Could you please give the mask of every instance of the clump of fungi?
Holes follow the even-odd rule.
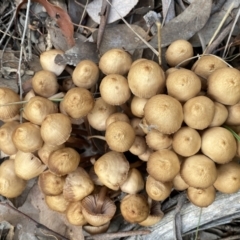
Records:
[[[0,165],[0,194],[9,198],[15,198],[22,193],[28,180],[38,177],[38,185],[45,197],[46,204],[53,210],[65,214],[67,220],[73,225],[82,226],[87,231],[94,234],[106,231],[119,206],[119,210],[126,221],[144,226],[150,226],[157,223],[163,218],[160,203],[168,198],[173,190],[186,191],[189,200],[194,204],[201,207],[207,207],[214,201],[216,192],[233,193],[240,189],[240,165],[233,159],[240,154],[239,145],[233,135],[224,125],[235,128],[240,124],[238,111],[240,98],[240,72],[214,56],[202,56],[193,64],[192,68],[177,68],[178,63],[182,67],[189,66],[193,53],[191,44],[183,39],[171,44],[166,53],[166,60],[170,67],[165,74],[161,66],[152,60],[142,59],[133,62],[130,54],[121,49],[111,49],[100,58],[99,65],[87,59],[79,62],[73,71],[67,88],[57,77],[61,74],[65,66],[46,65],[60,52],[54,49],[42,54],[40,58],[43,70],[37,72],[32,79],[32,91],[26,94],[26,101],[22,102],[18,94],[7,88],[0,88],[0,118],[4,123],[0,128],[0,150],[10,157]],[[20,123],[20,113],[24,117]],[[115,204],[119,199],[121,204]],[[58,93],[62,94],[59,100]],[[65,91],[60,93],[60,89]]]

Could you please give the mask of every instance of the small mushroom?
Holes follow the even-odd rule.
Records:
[[[45,196],[45,201],[48,206],[50,209],[58,212],[63,213],[66,211],[69,204],[69,202],[64,198],[63,194],[59,194],[61,195],[52,196],[48,195]]]
[[[148,125],[164,134],[171,134],[175,132],[181,127],[183,120],[183,111],[181,103],[179,101],[172,97],[164,94],[158,94],[160,95],[156,95],[149,99],[144,108],[144,116],[148,124]]]
[[[31,122],[38,125],[41,125],[43,121],[48,114],[56,113],[58,112],[58,108],[56,104],[55,104],[51,101],[50,100],[43,97],[37,96],[33,97],[32,97],[24,107],[24,113],[27,119]]]
[[[48,161],[48,166],[51,172],[59,176],[63,176],[68,174],[76,170],[80,162],[80,156],[78,152],[74,149],[69,147],[65,147],[57,150],[51,153],[49,158]]]
[[[98,226],[84,225],[83,228],[85,231],[92,235],[103,233],[107,231],[109,227],[110,223],[110,221],[102,225]]]
[[[212,121],[209,126],[210,127],[215,127],[220,126],[228,119],[228,115],[231,114],[228,112],[232,110],[227,109],[223,104],[216,102],[214,102],[214,107],[215,107],[213,120]]]
[[[106,129],[106,124],[105,124],[108,117],[115,113],[117,110],[117,108],[116,107],[109,104],[104,101],[103,98],[97,98],[94,105],[93,109],[87,114],[87,118],[90,125],[95,129],[99,131],[105,131]]]
[[[120,187],[121,191],[130,194],[134,194],[139,192],[144,189],[144,181],[142,176],[139,170],[135,168],[131,168],[128,173],[127,179],[124,182]]]
[[[37,72],[36,72],[33,78],[32,79],[32,85],[34,92],[35,92],[39,95],[46,98],[50,97],[56,93],[57,93],[58,89],[59,89],[59,85],[57,81],[56,75],[54,73],[47,70],[41,70]]]
[[[162,182],[167,182],[172,181],[175,176],[177,175],[180,170],[180,162],[178,157],[175,152],[172,151],[167,149],[161,149],[151,154],[147,162],[147,172],[155,179]]]
[[[165,77],[164,73],[162,69],[156,62],[149,60],[144,59],[136,63],[132,66],[131,67],[128,74],[128,79],[129,87],[134,95],[140,98],[150,98],[159,93],[163,92],[163,90],[165,86]]]
[[[49,195],[52,196],[61,194],[63,192],[63,188],[65,180],[65,177],[58,176],[52,173],[48,170],[40,174],[38,178],[38,185],[41,190],[45,195]]]
[[[88,89],[92,87],[97,83],[99,76],[99,70],[97,65],[93,62],[89,60],[81,60],[76,66],[73,72],[72,77],[73,83],[78,87],[84,88]]]
[[[217,173],[218,175],[216,180],[213,185],[219,191],[223,193],[230,194],[239,191],[240,187],[240,166],[236,161],[232,161],[226,164],[218,165],[217,169]]]
[[[199,77],[193,72],[187,69],[182,68],[177,71],[175,71],[168,76],[166,80],[166,84],[168,95],[173,97],[178,100],[182,102],[185,102],[190,99],[196,96],[200,92],[201,88],[201,81]]]
[[[19,102],[20,100],[20,96],[10,88],[0,87],[0,106],[1,104],[0,111],[0,120],[5,121],[14,117],[18,114],[21,107],[21,105],[19,104],[15,104],[7,105],[10,103]]]
[[[187,190],[187,195],[189,200],[195,205],[199,207],[207,207],[214,202],[216,193],[215,188],[211,185],[210,187],[203,189],[191,187],[190,186]]]
[[[190,42],[187,41],[183,39],[179,39],[172,42],[167,49],[165,55],[166,60],[168,64],[172,67],[174,67],[182,62],[183,62],[181,65],[182,67],[187,65],[190,61],[189,57],[190,58],[193,57],[193,47]]]
[[[105,135],[106,141],[110,149],[116,151],[120,152],[124,152],[129,150],[133,144],[135,139],[135,134],[134,130],[130,124],[126,122],[118,121],[110,124],[106,129]]]
[[[17,197],[22,194],[26,186],[27,182],[16,175],[14,165],[14,160],[12,159],[7,159],[9,160],[5,160],[0,166],[0,194],[6,197],[7,198],[13,198]]]
[[[179,191],[183,191],[189,188],[189,186],[183,179],[180,174],[179,172],[174,178],[172,182],[173,182],[173,188]]]
[[[129,70],[132,63],[132,59],[129,53],[121,49],[118,49],[114,48],[104,53],[100,59],[99,63],[99,67],[102,72],[106,75],[111,74],[115,74],[126,75]]]
[[[47,167],[46,165],[41,162],[41,160],[32,153],[28,152],[28,153],[20,151],[19,150],[16,154],[14,164],[16,175],[23,179],[28,180],[29,180],[40,175]]]
[[[109,198],[105,196],[106,194],[107,189],[106,187],[102,187],[99,194],[90,195],[86,197],[81,201],[82,205],[82,211],[83,215],[89,224],[93,225],[94,226],[100,226],[110,221],[114,215],[116,211],[116,206],[113,201]]]
[[[38,150],[41,148],[43,144],[43,140],[40,133],[40,127],[30,122],[27,122],[19,124],[15,130],[12,135],[12,139],[17,149],[24,152],[33,152]]]
[[[144,153],[147,149],[147,145],[144,137],[140,136],[135,136],[135,139],[133,144],[129,150],[132,154],[136,155],[140,155]]]
[[[206,188],[210,187],[214,183],[217,178],[217,169],[215,164],[211,159],[206,156],[202,154],[198,154],[187,158],[182,162],[181,166],[181,170],[180,172],[181,176],[186,183],[190,186],[197,188]]]
[[[95,162],[94,166],[94,170],[101,182],[109,188],[116,191],[124,182],[127,178],[129,169],[129,163],[125,157],[123,153],[115,152],[116,151],[111,151],[103,155]]]
[[[66,200],[70,201],[68,202],[73,202],[82,200],[85,197],[91,194],[94,189],[94,184],[92,180],[90,178],[88,174],[83,168],[79,167],[74,171],[69,173],[66,178],[65,181],[63,188],[63,194]]]
[[[66,114],[75,119],[81,118],[85,116],[93,109],[94,105],[94,99],[91,93],[87,89],[78,87],[77,87],[70,89],[66,94],[60,104],[61,108],[66,112]]]
[[[211,99],[205,96],[198,96],[188,100],[184,105],[183,107],[184,117],[184,122],[190,127],[194,129],[201,130],[202,130],[208,127],[211,123],[213,119],[214,115],[215,108],[214,103]]]
[[[43,70],[47,70],[52,72],[57,76],[58,76],[62,73],[65,68],[66,65],[59,65],[55,63],[55,57],[59,54],[63,54],[65,53],[61,50],[57,49],[53,49],[45,51],[44,52],[40,54],[40,63],[43,69]]]
[[[6,154],[11,155],[16,154],[18,150],[17,149],[12,139],[12,134],[18,126],[20,124],[16,121],[12,121],[7,123],[6,123],[1,126],[0,129],[0,147],[1,151],[2,151]]]
[[[237,103],[237,104],[230,106],[227,107],[227,110],[228,114],[226,119],[225,124],[230,125],[240,125],[240,103]]]
[[[105,77],[102,80],[99,87],[101,96],[106,103],[113,105],[121,105],[125,103],[131,96],[131,92],[129,88],[127,79],[124,77],[118,74],[110,74]]]
[[[66,210],[66,216],[69,223],[76,226],[82,226],[87,224],[87,222],[82,213],[82,205],[80,201],[76,201],[69,204]]]
[[[144,195],[138,194],[128,194],[130,195],[126,195],[122,200],[120,206],[120,208],[123,218],[127,221],[131,223],[136,223],[144,221],[148,216],[150,211],[150,208],[148,204],[147,200]]]
[[[137,117],[142,118],[144,117],[144,109],[145,105],[148,100],[149,99],[144,98],[140,98],[136,96],[134,96],[131,101],[131,111],[133,115]]]
[[[44,142],[50,145],[60,145],[66,142],[69,137],[72,130],[72,127],[70,119],[66,115],[59,113],[53,113],[55,114],[50,114],[46,117],[42,123],[41,128],[41,135]]]
[[[164,201],[170,195],[172,188],[173,185],[172,182],[164,182],[164,183],[155,179],[150,175],[147,177],[146,186],[146,191],[149,197],[154,200],[157,201]]]
[[[236,154],[237,148],[236,140],[230,131],[222,127],[214,127],[207,129],[203,132],[202,137],[201,152],[210,158],[215,162],[219,164],[223,164],[228,162],[231,161]]]
[[[230,68],[224,67],[226,68],[221,68],[214,71],[208,78],[208,87],[207,92],[208,94],[212,99],[225,105],[232,105],[237,104],[240,100],[240,94],[239,96],[240,88],[240,71],[234,68]]]
[[[112,114],[106,119],[105,126],[106,129],[111,123],[118,121],[123,121],[129,123],[130,123],[129,117],[125,114],[120,112],[117,112]]]
[[[178,154],[182,156],[187,157],[191,156],[195,154],[200,150],[201,146],[201,138],[199,134],[195,129],[188,127],[181,127],[175,134],[174,132],[172,146],[174,151]]]

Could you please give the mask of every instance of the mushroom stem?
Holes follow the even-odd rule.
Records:
[[[158,34],[158,58],[159,64],[161,67],[162,62],[161,57],[161,23],[158,21],[156,21],[157,30]]]
[[[65,94],[62,92],[58,92],[60,93],[55,94],[48,98],[50,100],[58,100],[56,99],[63,100],[60,98],[63,98]]]
[[[140,167],[143,163],[143,161],[139,160],[135,162],[131,164],[130,163],[130,168],[135,168]]]
[[[100,190],[99,194],[98,195],[96,206],[96,212],[99,213],[101,212],[101,209],[103,205],[107,191],[107,187],[105,186],[103,186]]]

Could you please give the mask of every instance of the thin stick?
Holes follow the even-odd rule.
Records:
[[[198,223],[196,231],[195,240],[199,239],[198,238],[198,234],[200,225],[200,223],[202,212],[202,208],[200,208],[200,212],[199,216]]]
[[[158,54],[159,52],[158,58],[159,63],[160,67],[162,63],[161,54],[161,24],[158,20],[156,23],[157,27],[158,37]]]
[[[209,42],[208,47],[205,49],[204,54],[205,52],[212,43],[216,36],[219,32],[222,26],[226,19],[229,15],[233,8],[233,6],[234,2],[233,1],[226,13],[219,25],[212,37]]]
[[[136,32],[131,28],[130,24],[128,24],[128,23],[121,15],[118,11],[109,1],[110,0],[106,0],[117,13],[121,18],[122,20],[129,28],[138,38],[150,48],[153,52],[155,54],[158,56],[159,55],[158,51],[157,51],[144,39]]]

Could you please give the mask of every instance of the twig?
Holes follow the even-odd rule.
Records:
[[[97,50],[99,51],[100,46],[104,32],[105,28],[106,28],[107,22],[111,7],[111,0],[109,0],[109,4],[106,0],[102,0],[102,4],[101,11],[99,14],[100,16],[100,22],[97,38]]]
[[[205,54],[209,54],[213,52],[214,48],[215,50],[216,48],[223,40],[229,33],[230,29],[232,28],[233,22],[232,20],[219,35],[211,45],[206,48],[204,52]]]
[[[161,24],[158,20],[156,23],[157,27],[158,37],[158,51],[159,55],[158,56],[159,63],[160,67],[162,63],[161,56]]]
[[[232,3],[224,16],[218,27],[214,33],[208,44],[208,46],[205,50],[204,52],[205,54],[208,50],[208,49],[211,45],[216,36],[219,32],[223,24],[229,15],[233,8],[233,6],[234,2],[232,2]]]
[[[197,240],[198,236],[199,228],[200,227],[200,223],[202,212],[202,208],[200,208],[200,212],[199,216],[198,223],[196,231],[195,240]]]
[[[41,229],[46,230],[63,239],[68,240],[69,240],[69,239],[54,231],[50,229],[44,225],[36,221],[35,220],[24,213],[20,211],[6,202],[0,202],[0,205],[2,205],[7,207],[18,213],[31,221],[35,224],[37,228]]]
[[[80,19],[79,24],[77,31],[78,32],[79,31],[79,27],[80,27],[84,17],[86,10],[86,8],[89,2],[89,0],[87,0],[85,6],[84,5],[84,10]],[[78,4],[78,3],[76,0],[75,2]]]
[[[84,239],[86,240],[90,240],[92,239],[95,240],[109,240],[111,239],[125,237],[139,235],[146,235],[151,233],[151,231],[149,230],[138,230],[134,231],[129,231],[123,232],[111,233],[97,234],[93,236],[88,236]]]
[[[240,239],[240,235],[239,234],[237,235],[228,237],[219,239],[220,240],[239,240]]]
[[[175,239],[178,240],[182,240],[182,228],[181,219],[181,215],[180,213],[183,206],[185,202],[186,198],[186,194],[182,195],[181,194],[178,198],[178,200],[175,211],[174,223]]]

